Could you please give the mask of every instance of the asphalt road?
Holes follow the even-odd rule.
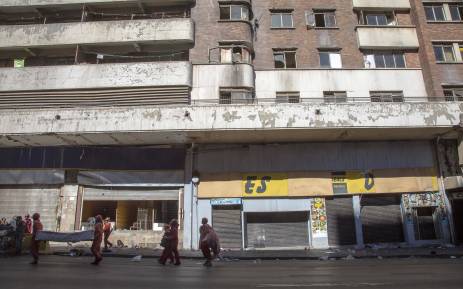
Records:
[[[140,289],[144,288],[155,289],[197,289],[212,288],[216,289],[261,288],[339,288],[398,289],[403,288],[424,289],[428,288],[451,289],[463,289],[463,259],[373,259],[322,261],[244,261],[218,262],[211,268],[204,268],[199,260],[187,260],[179,267],[158,265],[155,259],[144,259],[140,262],[132,262],[128,259],[120,258],[107,258],[97,267],[90,265],[91,259],[87,257],[70,257],[44,256],[38,266],[29,265],[30,258],[25,256],[18,258],[0,258],[0,289],[69,289],[73,288],[86,289]]]

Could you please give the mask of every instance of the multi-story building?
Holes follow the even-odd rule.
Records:
[[[458,145],[462,124],[461,74],[462,3],[413,0],[309,0],[200,1],[182,0],[144,1],[117,0],[10,0],[0,4],[0,140],[2,161],[0,165],[0,216],[30,213],[36,210],[44,213],[48,230],[68,230],[84,228],[89,217],[100,213],[115,220],[115,237],[138,246],[159,242],[159,225],[176,216],[182,223],[184,248],[197,249],[200,218],[208,217],[220,236],[223,248],[297,247],[362,246],[378,242],[413,245],[458,242],[462,235],[460,192],[462,185]]]

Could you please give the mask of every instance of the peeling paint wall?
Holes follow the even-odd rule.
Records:
[[[418,38],[416,28],[412,27],[389,27],[385,28],[367,27],[356,27],[357,35],[360,48],[385,48],[383,49],[392,48],[396,49],[404,48],[418,48],[419,46]]]
[[[92,44],[105,44],[129,42],[155,42],[165,44],[194,44],[194,24],[192,19],[179,19],[132,20],[87,22],[43,24],[31,25],[20,25],[0,26],[0,48],[33,47],[61,45]]]
[[[27,67],[19,69],[15,68],[4,68],[0,69],[0,91],[44,90],[67,89],[106,88],[129,87],[170,86],[186,86],[191,87],[192,83],[192,68],[190,62],[159,62],[115,64],[90,64],[36,67]]]
[[[359,8],[385,8],[404,9],[410,9],[411,5],[409,0],[390,0],[386,1],[382,0],[353,0],[353,4],[354,8],[358,7]]]

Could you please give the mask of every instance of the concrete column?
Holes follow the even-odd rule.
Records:
[[[193,160],[193,153],[192,149],[187,151],[185,163],[185,170],[183,198],[183,210],[184,208],[183,217],[184,217],[183,222],[183,248],[189,250],[193,249],[192,235],[193,213],[193,204],[194,186],[192,182]]]
[[[357,247],[362,248],[364,247],[363,231],[361,219],[361,207],[360,196],[356,195],[357,196],[353,196],[353,204],[354,216],[356,235]]]
[[[310,206],[311,210],[310,212],[311,216],[309,222],[309,233],[311,237],[311,247],[315,249],[324,249],[329,248],[328,233],[328,232],[318,234],[314,234],[312,230],[313,226],[312,222],[313,204],[314,200],[310,198]],[[326,209],[326,202],[325,204],[325,211]],[[328,222],[331,220],[327,220]]]
[[[64,185],[60,191],[60,210],[59,215],[60,221],[58,231],[63,232],[74,231],[76,214],[78,196],[79,186],[77,185]]]

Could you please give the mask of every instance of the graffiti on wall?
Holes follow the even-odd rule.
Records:
[[[326,212],[325,199],[323,198],[314,198],[312,202],[311,208],[312,230],[312,237],[314,238],[327,237],[327,219]]]

